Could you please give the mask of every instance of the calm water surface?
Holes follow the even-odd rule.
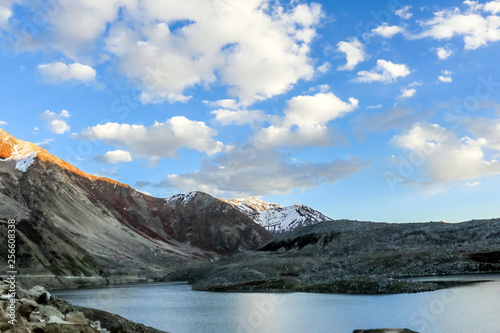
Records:
[[[53,294],[72,301],[74,305],[96,308],[118,314],[128,319],[172,333],[210,332],[217,333],[257,332],[267,333],[294,332],[346,332],[351,333],[354,329],[391,327],[410,328],[416,331],[428,333],[500,333],[500,280],[497,275],[495,281],[475,285],[425,293],[373,296],[364,296],[300,293],[215,293],[191,291],[190,285],[178,283],[159,283],[121,286],[93,289],[54,291]]]

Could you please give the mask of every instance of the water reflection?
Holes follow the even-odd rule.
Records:
[[[500,333],[500,320],[498,313],[500,306],[500,281],[495,281],[476,285],[425,293],[375,296],[366,296],[290,293],[279,294],[213,293],[191,291],[189,285],[165,283],[123,286],[108,288],[57,291],[53,294],[72,300],[77,305],[97,308],[118,314],[128,319],[174,333],[207,332],[221,333],[248,332],[270,333],[281,332],[351,332],[355,329],[363,328],[402,327],[426,333],[441,333],[445,332],[464,333],[476,332],[493,333]]]

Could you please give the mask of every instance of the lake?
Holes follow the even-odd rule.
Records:
[[[192,291],[189,285],[182,283],[162,283],[140,284],[90,289],[62,290],[51,292],[55,295],[70,300],[76,305],[95,308],[118,314],[130,320],[173,333],[189,333],[193,332],[214,333],[260,332],[258,333],[300,332],[351,333],[354,329],[371,328],[409,328],[419,332],[432,333],[452,332],[457,333],[500,333],[500,277],[496,274],[495,281],[444,290],[414,294],[382,295],[378,296],[296,293],[216,293]]]

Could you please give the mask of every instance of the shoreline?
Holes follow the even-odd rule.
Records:
[[[103,277],[99,276],[89,277],[33,275],[20,276],[20,284],[26,288],[30,288],[37,285],[44,285],[49,291],[58,291],[78,289],[107,288],[107,287],[148,284],[167,282],[185,283],[191,286],[193,291],[225,292],[241,292],[250,293],[254,292],[277,293],[286,293],[301,292],[331,294],[347,294],[370,295],[399,294],[425,292],[462,286],[473,284],[490,282],[500,280],[500,273],[489,273],[482,273],[415,276],[395,277],[373,276],[367,275],[362,277],[375,282],[381,281],[406,282],[402,289],[389,291],[385,290],[367,291],[359,293],[347,290],[341,291],[328,284],[323,284],[298,286],[271,279],[248,283],[237,283],[211,286],[199,285],[186,279],[182,280],[172,280],[161,278],[149,278],[132,275],[128,276],[115,276]],[[348,282],[360,278],[359,276],[344,276],[337,281]],[[45,284],[41,283],[40,278],[52,280],[58,282]],[[61,283],[62,281],[75,283]]]

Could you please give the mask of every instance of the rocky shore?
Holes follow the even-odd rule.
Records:
[[[24,333],[28,332],[39,333],[162,333],[162,331],[133,322],[114,314],[94,309],[75,306],[70,302],[51,295],[44,287],[36,286],[27,290],[18,287],[15,295],[9,293],[10,285],[3,281],[0,285],[0,332],[11,333]]]

